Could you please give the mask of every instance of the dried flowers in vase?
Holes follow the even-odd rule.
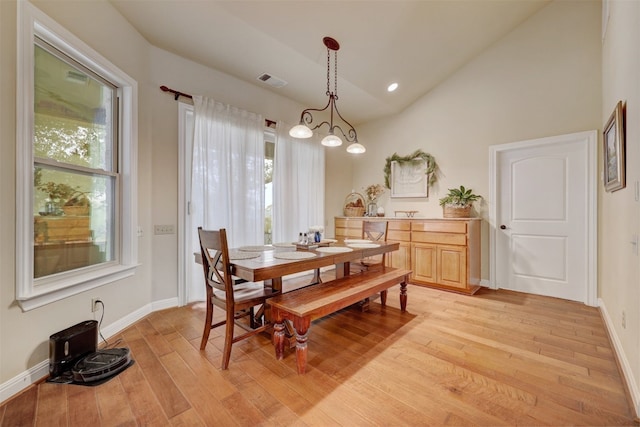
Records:
[[[365,193],[368,201],[371,202],[375,203],[377,201],[378,197],[382,195],[385,191],[384,187],[380,184],[374,184],[367,187],[366,186]]]

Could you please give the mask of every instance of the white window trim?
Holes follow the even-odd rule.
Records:
[[[24,0],[18,2],[16,113],[16,298],[24,312],[50,303],[133,275],[138,264],[137,219],[137,175],[135,166],[137,162],[137,82],[56,22]],[[120,235],[115,238],[119,245],[119,262],[100,265],[51,276],[35,281],[33,277],[33,146],[34,62],[34,41],[35,35],[50,43],[69,56],[88,66],[119,87],[120,107],[120,155],[121,199],[115,203],[120,203]]]

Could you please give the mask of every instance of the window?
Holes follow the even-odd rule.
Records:
[[[137,257],[135,217],[135,169],[131,167],[135,154],[135,116],[136,82],[27,2],[20,2],[18,63],[17,190],[17,276],[16,295],[24,311],[133,274]]]

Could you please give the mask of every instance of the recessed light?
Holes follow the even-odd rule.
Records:
[[[388,92],[392,92],[396,90],[398,87],[398,83],[394,82],[389,85],[387,89]]]

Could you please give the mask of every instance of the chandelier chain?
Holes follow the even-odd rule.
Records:
[[[327,50],[327,86],[326,95],[328,96],[330,93],[330,51],[328,47]]]
[[[334,94],[336,99],[338,99],[337,92],[337,70],[338,66],[337,59],[337,51],[334,51]]]

